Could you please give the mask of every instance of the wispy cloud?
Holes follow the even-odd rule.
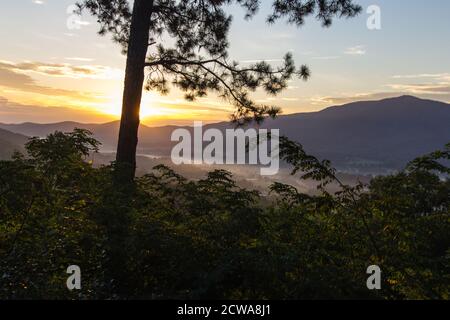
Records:
[[[423,78],[433,79],[441,81],[449,81],[450,83],[450,73],[424,73],[423,74],[419,74],[399,75],[395,75],[391,77],[394,79],[425,79]]]
[[[93,94],[71,90],[62,89],[39,85],[32,77],[17,70],[21,70],[14,65],[12,65],[4,62],[0,62],[0,86],[21,91],[27,93],[32,93],[50,96],[58,96],[69,97],[69,98],[87,101],[91,101],[95,99],[95,96]]]
[[[64,59],[71,61],[87,62],[91,62],[95,60],[91,58],[74,57],[67,57]]]
[[[380,100],[383,99],[397,97],[404,94],[400,92],[376,92],[374,93],[368,93],[344,94],[341,96],[318,96],[311,98],[311,103],[314,105],[325,106],[340,105],[358,101]]]
[[[45,4],[45,1],[41,0],[32,0],[32,3],[39,5],[41,5]]]
[[[105,66],[93,65],[88,65],[76,66],[71,64],[55,63],[32,62],[28,61],[19,63],[15,63],[7,61],[0,61],[0,65],[3,69],[7,69],[19,73],[35,73],[48,76],[53,76],[80,79],[84,78],[109,80],[116,79],[121,79],[123,75],[123,71]],[[78,58],[67,58],[76,61],[87,61],[87,58]]]
[[[450,95],[450,73],[446,72],[441,73],[426,73],[416,74],[396,75],[392,76],[392,79],[399,80],[400,83],[387,84],[386,86],[394,90],[400,90],[408,93],[420,95],[420,94],[433,95]]]
[[[344,53],[344,54],[349,55],[365,55],[367,51],[365,47],[366,46],[361,45],[357,45],[357,46],[350,47],[345,50]]]
[[[387,86],[395,90],[408,93],[415,94],[442,95],[450,94],[450,84],[389,84]]]
[[[413,95],[421,98],[441,101],[450,102],[450,87],[446,88],[437,88],[433,89],[419,90],[404,86],[397,86],[395,91],[385,91],[366,93],[344,94],[341,96],[315,96],[310,99],[311,104],[316,106],[325,107],[336,105],[340,105],[360,101],[366,101],[379,100],[407,95]]]

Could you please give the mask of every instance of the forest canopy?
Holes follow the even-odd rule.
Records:
[[[326,184],[337,179],[330,163],[308,155],[300,144],[284,139],[282,143],[282,157],[302,179],[313,179],[319,182],[319,192],[314,196],[300,193],[292,186],[277,183],[271,186],[270,197],[239,187],[228,172],[220,170],[211,172],[201,181],[189,181],[167,166],[158,166],[152,172],[135,180],[132,190],[120,190],[114,182],[114,165],[98,167],[86,159],[89,154],[98,150],[99,144],[88,131],[78,129],[69,133],[54,132],[45,139],[33,139],[26,145],[27,155],[16,153],[12,160],[0,161],[0,299],[133,299],[313,299],[317,298],[402,299],[448,299],[450,278],[450,181],[444,177],[449,174],[450,144],[441,150],[412,161],[401,173],[375,178],[367,185],[348,186],[340,183],[340,192],[329,194]],[[71,265],[79,265],[83,273],[82,291],[69,291],[66,286],[66,268]],[[368,291],[366,268],[377,264],[383,272],[382,290]]]

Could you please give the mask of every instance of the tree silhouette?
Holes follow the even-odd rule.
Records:
[[[230,60],[228,54],[229,43],[228,36],[232,18],[225,10],[227,6],[235,4],[242,6],[246,12],[246,17],[250,18],[257,13],[262,0],[135,0],[132,10],[128,0],[80,0],[78,4],[79,12],[87,11],[98,19],[101,35],[111,33],[114,41],[120,43],[127,58],[121,124],[117,152],[117,164],[123,173],[122,178],[132,181],[135,172],[140,108],[143,87],[163,94],[167,94],[171,85],[185,91],[185,98],[192,101],[212,91],[237,107],[232,117],[239,125],[253,120],[261,121],[268,116],[275,116],[281,111],[278,107],[256,104],[248,94],[261,87],[269,94],[276,95],[287,87],[287,81],[296,75],[305,80],[311,74],[306,66],[296,68],[291,54],[285,54],[283,66],[273,67],[264,61],[244,67]],[[354,4],[352,0],[273,0],[272,12],[267,19],[268,23],[273,23],[284,17],[287,22],[299,26],[303,25],[306,17],[313,15],[325,26],[329,26],[335,17],[353,17],[361,11],[361,7]],[[173,43],[173,47],[167,48],[163,43]]]

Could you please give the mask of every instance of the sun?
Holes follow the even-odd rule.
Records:
[[[141,119],[143,119],[153,117],[159,117],[167,115],[158,105],[157,101],[156,97],[157,98],[155,94],[150,92],[147,92],[143,94],[141,105],[140,114]]]
[[[158,105],[157,100],[155,94],[148,92],[143,94],[141,105],[140,115],[141,119],[157,117],[165,116],[167,115]],[[98,106],[98,111],[113,116],[120,117],[122,112],[122,96],[119,94],[112,94],[107,100],[104,104]]]

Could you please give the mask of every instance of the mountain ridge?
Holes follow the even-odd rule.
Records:
[[[267,119],[260,127],[264,129],[280,128],[281,134],[303,144],[307,152],[322,158],[330,159],[339,169],[349,170],[373,167],[374,171],[399,169],[413,158],[440,148],[450,141],[450,104],[407,95],[375,101],[361,101],[327,108],[317,112],[308,112],[282,115],[274,119]],[[91,130],[102,143],[104,150],[114,152],[120,124],[118,121],[101,124],[88,124],[67,121],[59,123],[45,124],[24,123],[20,124],[0,124],[0,128],[29,136],[44,136],[56,130],[63,131],[70,131],[77,127]],[[169,140],[174,129],[181,128],[193,130],[192,126],[167,126],[153,127],[140,125],[138,153],[165,156],[169,155],[174,143]],[[217,128],[223,131],[235,126],[227,121],[204,125],[204,129]]]

